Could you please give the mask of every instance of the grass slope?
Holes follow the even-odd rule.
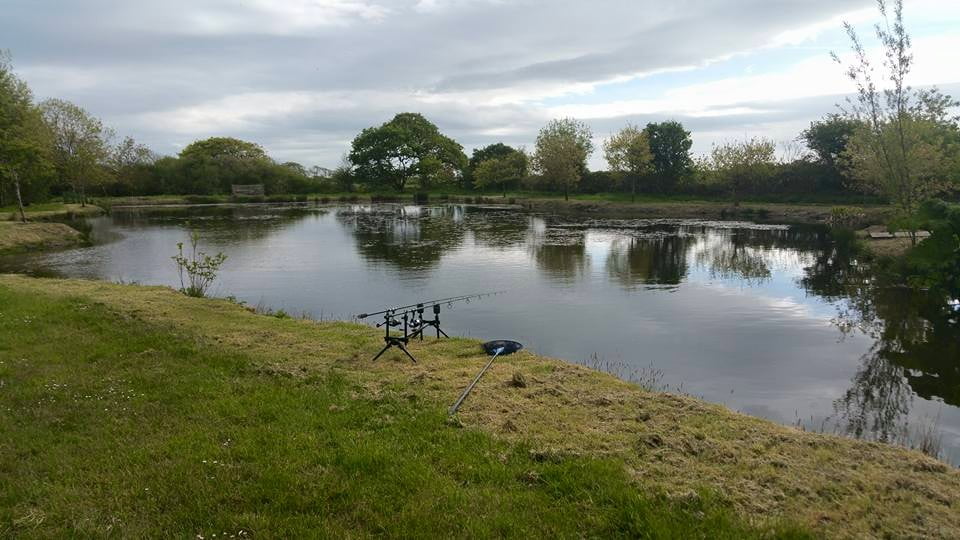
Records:
[[[455,339],[414,344],[417,366],[395,355],[373,365],[367,359],[379,349],[377,332],[361,325],[266,318],[224,301],[190,299],[164,288],[0,276],[0,411],[0,500],[0,534],[99,534],[112,525],[124,535],[250,530],[262,535],[293,535],[317,526],[337,535],[522,535],[591,536],[628,535],[715,537],[802,533],[778,525],[785,517],[816,534],[839,537],[960,537],[960,472],[921,454],[890,446],[802,432],[686,397],[651,392],[579,366],[522,352],[497,362],[465,404],[454,426],[445,423],[443,412],[486,359],[473,340]],[[524,388],[509,385],[518,371],[528,381]]]
[[[33,249],[44,249],[68,247],[82,243],[82,234],[68,225],[60,223],[32,223],[6,222],[0,221],[0,254],[18,252]]]
[[[742,538],[769,534],[802,536],[794,530],[750,527],[714,499],[705,496],[677,502],[639,491],[617,460],[591,457],[543,460],[523,446],[499,441],[482,432],[447,425],[442,405],[408,392],[405,385],[390,383],[373,395],[351,375],[333,367],[300,377],[285,376],[235,348],[218,346],[177,326],[142,320],[97,301],[97,295],[38,294],[8,281],[0,286],[0,514],[0,536],[37,537],[111,536],[130,537],[440,537],[621,536]]]

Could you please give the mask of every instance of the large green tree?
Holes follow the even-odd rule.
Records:
[[[667,121],[647,124],[645,131],[649,140],[650,149],[653,156],[652,163],[653,171],[657,179],[661,190],[669,191],[675,188],[682,179],[689,175],[693,167],[693,161],[690,154],[692,143],[691,133],[685,129],[681,123],[676,121]]]
[[[474,184],[474,174],[478,166],[483,162],[490,159],[507,157],[516,151],[516,149],[499,141],[481,148],[477,148],[473,150],[468,162],[468,165],[464,171],[464,187],[472,187]]]
[[[629,125],[605,141],[604,145],[605,157],[611,170],[627,176],[631,186],[631,201],[635,200],[639,179],[650,171],[653,160],[653,155],[651,151],[649,138],[647,132],[631,125]]]
[[[258,144],[230,137],[211,137],[211,138],[195,141],[183,149],[180,154],[180,159],[224,159],[247,160],[264,160],[269,159],[263,148]]]
[[[45,128],[39,112],[32,102],[32,94],[28,86],[14,74],[7,53],[0,51],[0,207],[5,204],[5,195],[8,190],[12,192],[19,206],[21,219],[26,219],[23,207],[25,198],[29,201],[43,195],[46,189],[45,181],[51,171],[49,133]]]
[[[815,153],[819,162],[832,168],[841,175],[840,161],[850,139],[860,125],[860,121],[837,114],[831,114],[823,119],[812,122],[809,128],[801,132],[801,138],[810,150]]]
[[[479,163],[474,170],[474,182],[476,187],[482,189],[490,187],[499,187],[505,198],[507,186],[518,184],[526,176],[528,165],[528,157],[524,151],[511,149],[509,153],[495,157],[491,157]]]
[[[69,185],[79,197],[82,204],[86,204],[87,187],[102,182],[105,177],[104,165],[110,154],[110,140],[114,134],[101,121],[82,108],[70,102],[59,99],[47,99],[40,104],[43,118],[53,136],[53,159],[60,182]]]
[[[284,191],[284,186],[278,180],[281,166],[275,164],[260,145],[230,137],[214,137],[193,142],[182,150],[179,156],[180,160],[181,173],[173,178],[181,182],[176,189],[180,193],[210,194],[219,192],[229,193],[233,184],[263,184],[267,193],[278,193]]]
[[[533,162],[534,167],[547,181],[563,190],[565,199],[569,199],[570,190],[576,187],[587,170],[587,160],[593,151],[592,132],[585,123],[571,118],[553,120],[541,129],[537,138]]]
[[[418,113],[400,113],[384,125],[364,129],[353,141],[349,159],[361,181],[374,186],[387,186],[402,192],[412,179],[418,180],[421,188],[425,189],[438,179],[458,175],[466,165],[467,159],[461,146],[450,138],[442,134],[436,126]]]

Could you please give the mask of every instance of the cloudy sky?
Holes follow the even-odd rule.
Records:
[[[679,119],[694,133],[695,152],[706,152],[715,141],[758,135],[788,142],[812,120],[832,111],[851,86],[828,53],[848,50],[840,22],[850,20],[867,34],[877,15],[873,0],[163,0],[0,0],[0,46],[13,53],[15,67],[40,98],[61,97],[75,102],[102,118],[121,135],[131,135],[161,153],[174,154],[191,141],[211,136],[232,136],[259,142],[277,159],[335,167],[355,134],[402,111],[420,111],[468,149],[498,141],[530,147],[540,126],[553,117],[573,116],[589,122],[599,140],[626,123]],[[914,38],[916,61],[914,85],[935,85],[960,96],[960,2],[953,0],[906,0],[906,19]],[[603,165],[598,151],[591,164]]]

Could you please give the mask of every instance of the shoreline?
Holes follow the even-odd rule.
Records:
[[[563,199],[516,194],[507,197],[478,195],[442,195],[430,194],[428,200],[421,204],[463,204],[515,206],[530,211],[564,214],[597,215],[616,218],[739,220],[747,219],[765,223],[810,224],[826,224],[833,208],[839,206],[851,206],[861,209],[865,214],[861,226],[880,224],[887,218],[890,209],[885,206],[846,204],[812,204],[744,202],[738,207],[727,201],[644,201],[632,203],[625,201]],[[103,204],[110,208],[174,207],[240,205],[271,205],[294,204],[300,205],[337,204],[418,203],[415,194],[397,194],[391,195],[355,193],[280,197],[276,200],[252,201],[221,196],[167,196],[115,198],[103,200]]]
[[[722,493],[738,514],[752,523],[787,516],[815,531],[832,536],[862,536],[881,530],[899,536],[960,536],[960,471],[910,449],[805,431],[744,415],[691,397],[650,391],[607,374],[561,360],[524,352],[498,360],[458,415],[458,423],[514,445],[526,445],[540,460],[562,460],[577,456],[600,457],[618,462],[640,488],[662,490],[670,499],[694,496],[704,488]],[[392,351],[382,362],[369,363],[382,338],[376,330],[354,323],[305,321],[262,316],[224,300],[192,300],[168,288],[119,285],[97,281],[40,279],[9,275],[0,276],[0,286],[56,298],[86,298],[122,316],[158,326],[224,350],[242,350],[256,360],[258,370],[304,380],[335,370],[363,395],[380,395],[394,387],[418,403],[441,405],[455,397],[485,359],[475,340],[458,338],[414,344],[421,363],[414,366]],[[522,387],[511,383],[518,372],[526,381]]]
[[[846,205],[795,204],[785,203],[743,203],[739,206],[735,206],[728,202],[718,201],[664,202],[626,202],[562,200],[532,198],[517,200],[527,208],[534,211],[591,215],[602,215],[606,217],[633,218],[652,218],[727,220],[740,220],[747,219],[763,223],[808,224],[826,224],[833,207]],[[865,212],[864,224],[880,223],[886,218],[887,208],[874,206],[856,206]]]

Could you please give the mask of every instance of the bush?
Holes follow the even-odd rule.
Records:
[[[194,204],[215,204],[221,202],[221,200],[215,196],[197,195],[188,195],[183,198],[187,203]]]
[[[172,257],[177,265],[181,286],[180,290],[188,296],[201,298],[206,296],[207,291],[215,280],[219,269],[228,256],[221,253],[211,256],[198,250],[199,238],[199,232],[190,232],[190,253],[185,255],[183,242],[177,242],[178,254]]]
[[[592,194],[617,191],[620,185],[620,181],[617,174],[605,171],[598,171],[596,172],[590,172],[583,176],[578,187],[577,191],[581,193]]]
[[[861,208],[842,206],[836,206],[831,209],[830,215],[827,219],[827,223],[832,227],[843,229],[860,229],[866,217],[866,213]]]

